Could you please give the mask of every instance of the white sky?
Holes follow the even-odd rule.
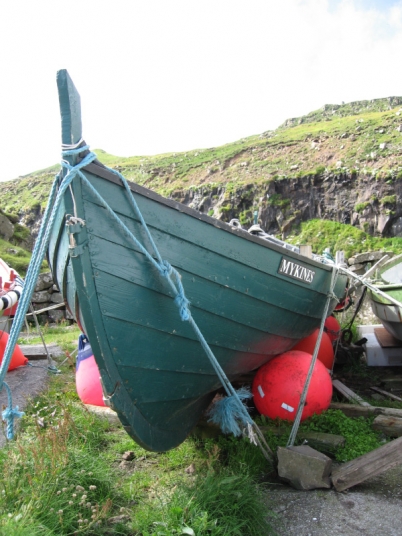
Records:
[[[305,114],[326,104],[402,95],[402,0],[113,0],[0,0],[0,180],[8,180],[57,163],[60,157],[60,125],[55,71],[66,67],[81,95],[84,139],[92,146],[120,156],[145,155],[217,146],[274,128],[288,118]]]

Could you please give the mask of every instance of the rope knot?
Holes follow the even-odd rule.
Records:
[[[6,433],[7,439],[12,440],[14,437],[14,418],[18,418],[22,417],[25,413],[20,411],[17,405],[14,409],[12,406],[8,406],[2,413],[2,419],[7,422],[7,431]]]
[[[190,303],[188,299],[181,293],[178,293],[175,298],[174,301],[176,305],[177,305],[179,309],[180,315],[182,321],[188,321],[190,318],[190,312],[188,307]]]
[[[330,290],[327,295],[327,299],[328,298],[332,300],[336,300],[339,303],[340,300],[338,298],[335,293],[331,290]]]
[[[170,264],[167,260],[162,260],[162,261],[159,266],[159,269],[162,276],[167,278],[172,274],[173,270],[172,266]]]

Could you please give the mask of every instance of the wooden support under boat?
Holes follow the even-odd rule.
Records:
[[[373,429],[382,433],[389,437],[402,437],[402,418],[398,417],[383,415],[378,415],[374,420],[372,425]]]
[[[386,408],[374,406],[363,406],[352,404],[332,402],[329,407],[331,409],[340,410],[349,417],[363,417],[367,418],[376,415],[382,415],[393,416],[402,418],[402,409],[390,408]]]
[[[343,491],[383,472],[393,467],[402,463],[402,437],[401,437],[349,462],[343,464],[332,472],[332,483],[337,491]]]
[[[373,386],[369,389],[376,391],[376,392],[394,400],[402,402],[402,398],[395,395],[379,388],[374,386]]]
[[[371,406],[368,402],[364,401],[360,396],[355,393],[345,385],[341,382],[338,380],[333,380],[333,387],[346,398],[362,406],[368,407]]]

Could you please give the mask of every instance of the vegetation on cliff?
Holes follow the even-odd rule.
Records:
[[[363,242],[365,249],[380,247],[373,238],[400,237],[402,181],[402,96],[338,105],[328,105],[305,116],[288,120],[276,130],[249,137],[218,147],[150,156],[117,157],[102,150],[95,150],[101,162],[120,171],[124,176],[165,196],[172,197],[201,211],[225,221],[235,217],[246,227],[252,223],[255,210],[264,229],[271,233],[296,242],[307,238],[305,222],[316,219],[333,221],[340,225],[350,224],[339,233],[339,225],[335,232],[344,235],[350,233],[348,240],[355,252]],[[55,166],[12,181],[0,183],[3,210],[18,219],[19,224],[33,229],[34,236],[46,203],[51,183],[59,166]],[[401,242],[395,238],[390,242],[383,246],[400,252]],[[328,224],[322,224],[321,237],[329,229]],[[313,239],[322,247],[315,235]]]

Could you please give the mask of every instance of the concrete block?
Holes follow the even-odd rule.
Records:
[[[291,447],[284,448],[279,446],[277,453],[278,457],[278,473],[281,479],[288,483],[293,487],[300,490],[307,490],[319,488],[331,488],[331,483],[330,476],[332,465],[331,459],[325,455],[306,445]]]

